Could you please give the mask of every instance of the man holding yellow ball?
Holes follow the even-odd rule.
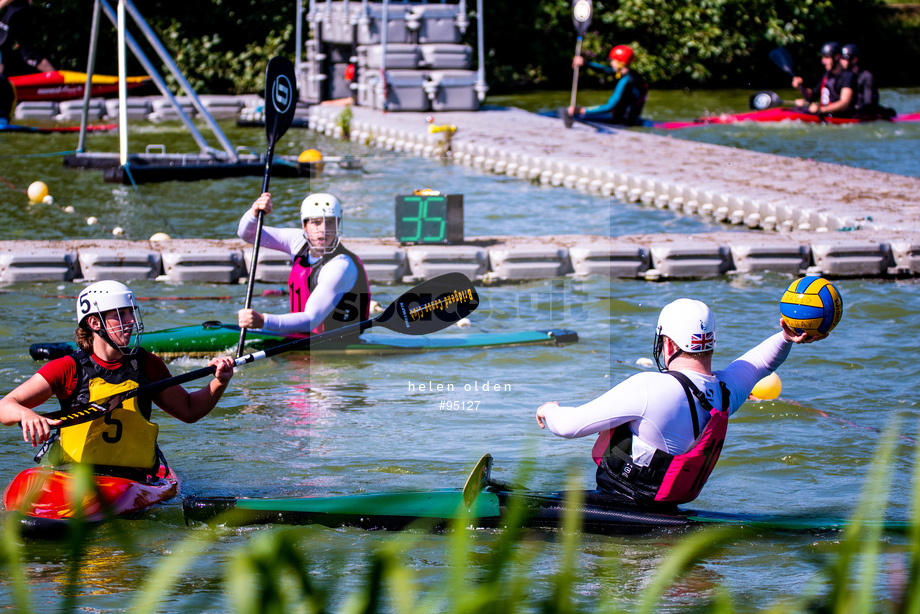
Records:
[[[715,319],[708,306],[700,301],[683,298],[666,305],[659,315],[653,352],[660,373],[639,373],[625,380],[598,398],[578,407],[565,407],[554,401],[542,405],[536,412],[537,424],[561,437],[572,438],[599,434],[591,454],[598,466],[596,476],[598,488],[613,499],[632,502],[647,507],[672,509],[678,504],[690,502],[699,495],[719,457],[725,440],[728,418],[744,404],[756,384],[774,371],[784,362],[793,344],[810,343],[825,338],[827,334],[796,333],[781,317],[781,330],[719,371],[712,371],[712,357],[716,341]]]

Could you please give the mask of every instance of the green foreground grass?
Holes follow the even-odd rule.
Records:
[[[239,613],[340,612],[348,614],[384,611],[401,613],[442,612],[481,614],[492,612],[630,612],[650,613],[658,611],[662,597],[686,573],[749,531],[742,527],[717,527],[691,532],[681,538],[631,603],[588,603],[575,590],[581,579],[578,557],[582,543],[579,513],[570,511],[556,539],[561,546],[555,573],[537,592],[531,568],[537,549],[528,546],[528,534],[523,528],[508,528],[493,534],[485,553],[474,545],[476,537],[461,518],[443,537],[450,567],[436,584],[421,589],[415,577],[415,564],[406,559],[414,543],[428,536],[423,530],[395,535],[367,554],[365,577],[343,589],[340,580],[313,573],[318,564],[309,557],[310,547],[295,531],[277,528],[256,531],[252,540],[230,553],[221,573],[222,590],[232,610]],[[800,595],[780,595],[762,612],[920,613],[920,471],[915,470],[909,541],[901,586],[877,596],[880,557],[885,541],[884,528],[890,470],[899,426],[895,423],[886,431],[857,507],[829,558],[819,563],[818,571]],[[190,537],[171,547],[164,561],[151,571],[138,590],[125,597],[128,612],[159,612],[210,543],[224,536],[223,529],[192,530]],[[14,603],[6,605],[22,613],[33,612],[26,569],[23,562],[24,551],[15,520],[8,515],[0,545],[0,555]],[[88,536],[78,529],[71,537],[59,612],[78,611],[76,596],[80,591],[80,570],[90,543]],[[687,611],[730,614],[741,608],[725,587],[716,587],[711,598]],[[512,505],[508,527],[523,527],[525,507]],[[84,476],[84,488],[92,488],[88,471]],[[127,548],[141,549],[144,545],[128,543]],[[920,467],[920,455],[916,456],[915,467]]]

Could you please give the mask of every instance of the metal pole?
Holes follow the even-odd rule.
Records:
[[[85,150],[88,121],[89,102],[91,97],[91,88],[97,49],[97,41],[99,29],[99,0],[94,0],[94,4],[90,37],[90,42],[87,63],[87,75],[86,79],[81,120],[81,126],[77,149],[77,153],[83,153]]]
[[[296,0],[295,35],[295,53],[294,64],[297,76],[299,75],[301,68],[302,31],[303,17],[303,0]]]
[[[156,35],[130,0],[121,0],[149,42],[173,75],[191,101],[193,105],[205,120],[224,149],[231,161],[237,161],[238,157],[235,150],[214,119],[200,101],[188,82]]]
[[[128,138],[126,105],[127,91],[126,84],[127,72],[126,68],[125,17],[125,0],[119,0],[117,7],[117,48],[118,70],[119,127],[120,159],[120,165],[125,166],[128,161]]]
[[[202,151],[209,152],[219,157],[223,155],[222,151],[211,148],[188,116],[181,108],[174,96],[156,69],[130,34],[126,32],[126,40],[128,47],[139,61],[146,72],[152,79],[163,96],[169,99],[178,112],[180,120],[183,122]],[[117,27],[117,20],[115,12],[106,0],[97,0],[106,16],[113,25]]]
[[[477,0],[477,50],[478,58],[477,81],[474,87],[477,93],[480,103],[484,101],[486,92],[489,89],[485,82],[484,59],[484,44],[483,33],[484,29],[483,22],[483,4],[482,0]]]
[[[388,20],[388,12],[389,0],[383,0],[381,39],[381,66],[380,71],[382,99],[382,110],[387,113],[388,107],[388,96],[386,78],[386,60],[387,42]]]

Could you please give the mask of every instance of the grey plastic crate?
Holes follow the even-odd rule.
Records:
[[[399,70],[387,71],[387,111],[430,111],[430,102],[424,89],[427,79],[427,74],[423,71]],[[359,78],[358,95],[358,105],[383,109],[382,96],[379,90],[380,79],[379,71],[362,73]]]
[[[436,85],[436,96],[431,102],[431,108],[435,111],[475,111],[479,109],[480,103],[474,88],[476,81],[476,72],[467,70],[433,70],[428,72],[429,79]]]
[[[421,59],[421,54],[418,45],[401,43],[393,44],[388,43],[387,47],[385,64],[387,69],[416,69]],[[380,69],[383,57],[382,45],[362,45],[357,48],[358,56],[358,65],[363,68]]]
[[[348,63],[337,63],[332,65],[331,77],[328,81],[327,99],[338,99],[352,96],[351,83],[345,79],[345,73]]]
[[[410,24],[417,21],[418,25],[416,39],[418,43],[459,43],[461,35],[456,25],[456,19],[459,12],[459,5],[453,4],[414,5],[410,10],[412,15],[409,20]]]
[[[376,45],[382,43],[382,35],[383,9],[382,4],[368,4],[370,19],[360,19],[360,4],[357,8],[359,17],[357,32],[359,45]],[[409,31],[406,26],[405,9],[391,3],[388,12],[387,44],[393,43],[395,44],[412,42]]]
[[[431,69],[469,69],[471,65],[472,50],[470,46],[458,44],[446,43],[433,43],[419,46],[422,65]]]

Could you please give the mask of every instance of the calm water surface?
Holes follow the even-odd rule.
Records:
[[[278,357],[242,367],[216,410],[195,426],[160,418],[161,447],[183,480],[184,494],[298,496],[459,487],[478,456],[489,451],[496,459],[495,476],[512,480],[524,461],[535,461],[534,489],[558,489],[573,471],[579,486],[592,487],[591,439],[567,441],[538,430],[532,415],[541,402],[584,403],[642,369],[636,359],[649,357],[655,319],[663,304],[686,295],[711,303],[719,325],[718,367],[778,330],[778,298],[791,278],[771,274],[727,276],[711,281],[654,283],[596,278],[551,280],[480,288],[483,305],[473,316],[473,332],[571,328],[582,341],[562,348],[472,350],[386,357]],[[734,417],[721,463],[695,506],[718,511],[845,516],[853,510],[886,424],[901,419],[894,457],[890,517],[905,519],[910,513],[910,478],[917,434],[916,369],[910,365],[920,334],[920,286],[914,281],[839,280],[845,306],[844,320],[827,341],[796,348],[780,371],[784,386],[780,401],[748,404]],[[340,195],[347,202],[345,231],[352,236],[391,236],[393,196],[423,186],[466,195],[466,234],[702,232],[715,228],[701,221],[558,188],[541,187],[448,164],[371,150],[292,128],[278,153],[294,153],[313,146],[330,155],[366,155],[366,173],[329,171],[311,186]],[[260,189],[260,177],[127,188],[103,183],[99,174],[64,171],[57,157],[25,157],[72,149],[77,137],[0,135],[1,239],[103,238],[117,225],[135,240],[163,230],[177,237],[234,237],[237,220]],[[741,609],[762,607],[806,589],[822,556],[834,554],[840,536],[767,533],[740,538],[693,570],[664,599],[663,612],[692,607],[728,586]],[[77,604],[96,612],[124,610],[146,576],[190,535],[210,535],[210,529],[184,526],[179,498],[134,520],[116,520],[94,531],[87,549],[94,562],[81,573]],[[80,283],[10,285],[0,289],[0,380],[4,393],[28,378],[38,368],[27,353],[30,343],[69,339],[74,328],[72,299]],[[579,600],[631,603],[681,535],[663,532],[649,537],[583,537]],[[244,300],[245,286],[132,282],[138,296],[162,298],[141,304],[148,331],[216,318],[231,321]],[[393,534],[303,526],[290,533],[316,563],[319,578],[338,577],[344,592],[363,583],[368,551],[394,538]],[[161,611],[221,611],[230,608],[218,579],[234,550],[274,527],[234,530],[205,546]],[[759,149],[767,140],[784,155],[814,155],[804,150],[840,151],[824,141],[836,133],[825,127],[749,127],[706,128],[679,136]],[[58,545],[27,544],[23,552],[34,605],[44,612],[60,604],[69,554]],[[404,552],[422,590],[439,585],[447,576],[449,536],[416,534]],[[917,175],[916,160],[897,155],[918,133],[906,124],[904,136],[891,132],[855,140],[878,169]],[[662,120],[722,111],[722,93],[662,93]],[[532,574],[542,595],[559,564],[561,547],[551,533],[535,542]],[[293,225],[306,185],[299,180],[275,179],[276,225]],[[30,463],[32,452],[9,427],[0,441],[0,474],[5,482]],[[137,146],[165,141],[168,151],[195,150],[177,125],[141,125],[131,135]],[[901,537],[886,539],[879,583],[884,596],[903,579],[897,574],[905,556]],[[56,204],[28,207],[21,191],[38,178],[49,184]],[[233,144],[264,148],[263,132],[226,127]],[[477,410],[461,412],[439,410],[440,401],[480,401]],[[256,310],[284,311],[284,299],[256,297]],[[407,286],[374,286],[378,300],[386,304]],[[419,393],[419,383],[454,384],[455,393]],[[174,374],[204,365],[203,360],[179,359],[168,364]],[[92,148],[115,150],[115,136],[92,135]],[[1,572],[0,603],[12,603],[8,573]],[[481,530],[473,537],[480,551],[494,541],[495,533]],[[917,90],[905,92],[904,112],[920,98]],[[517,105],[549,108],[556,103],[525,99]],[[731,109],[744,110],[747,96],[737,92]],[[223,300],[164,300],[176,296],[232,298]],[[137,546],[126,547],[122,533],[129,531]],[[88,215],[99,217],[98,226],[84,224]]]

